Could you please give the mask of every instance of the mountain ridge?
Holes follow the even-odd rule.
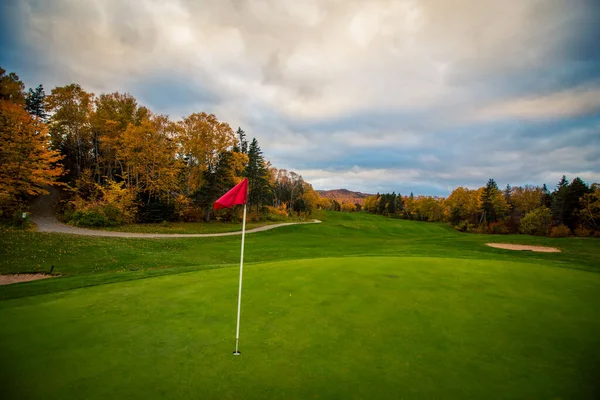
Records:
[[[346,189],[334,189],[330,190],[316,190],[322,198],[323,197],[333,199],[339,202],[348,202],[353,204],[357,203],[362,205],[365,198],[374,195],[370,194],[361,192],[353,191]]]

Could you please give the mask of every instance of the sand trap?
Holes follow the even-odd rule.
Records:
[[[36,274],[10,274],[8,275],[0,275],[0,285],[7,285],[15,283],[31,281],[36,280],[49,278],[56,277],[56,275]]]
[[[500,243],[486,243],[486,245],[496,248],[521,251],[547,252],[560,252],[560,250],[556,248],[552,247],[526,245],[506,244]]]

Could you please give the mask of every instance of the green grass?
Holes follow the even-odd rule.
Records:
[[[1,378],[5,398],[87,399],[120,398],[375,398],[443,398],[470,399],[543,398],[594,398],[600,353],[600,275],[527,263],[439,258],[374,257],[321,259],[268,263],[246,269],[242,329],[242,357],[232,357],[238,270],[232,268],[195,272],[0,302],[0,320],[9,322],[0,326],[0,363],[8,367]]]
[[[0,233],[0,273],[47,271],[52,264],[64,277],[0,287],[0,388],[3,398],[294,398],[587,399],[600,398],[600,243],[597,239],[475,235],[458,233],[444,225],[391,219],[363,214],[327,213],[317,216],[324,224],[290,226],[247,236],[242,323],[242,357],[232,357],[240,238],[234,237],[147,240],[87,237],[14,231]],[[518,252],[491,248],[483,244],[494,241],[559,247],[563,253]]]
[[[242,223],[226,223],[214,221],[212,222],[192,222],[188,223],[180,222],[137,224],[133,224],[111,227],[95,228],[100,230],[120,232],[145,233],[174,234],[198,234],[213,233],[236,232],[242,230]],[[267,221],[247,222],[246,227],[247,230],[263,226],[283,223],[296,222],[305,222],[298,219],[291,219],[279,221]]]

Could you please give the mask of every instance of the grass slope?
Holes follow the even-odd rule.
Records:
[[[202,234],[213,233],[236,232],[242,230],[242,223],[226,223],[213,221],[211,222],[173,222],[165,223],[133,224],[111,227],[95,228],[99,230],[122,232],[145,233],[174,234]],[[305,222],[305,220],[301,220],[297,218],[291,218],[278,221],[269,221],[247,222],[246,227],[247,230],[264,226],[292,222]]]
[[[266,263],[246,269],[242,324],[242,357],[232,357],[238,270],[234,268],[212,269],[0,302],[0,357],[2,398],[89,399],[122,398],[206,398],[210,399],[279,398],[391,398],[483,399],[530,398],[593,399],[600,395],[597,378],[600,355],[600,274],[531,263],[473,259],[406,257],[347,257]]]

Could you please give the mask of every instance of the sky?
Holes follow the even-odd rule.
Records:
[[[236,129],[241,126],[250,138],[256,137],[265,155],[274,166],[298,172],[317,189],[344,188],[371,193],[388,192],[446,196],[458,185],[477,189],[493,177],[499,185],[547,184],[552,189],[564,173],[569,180],[579,176],[587,182],[600,182],[600,0],[408,0],[404,1],[300,0],[169,0],[3,0],[0,4],[0,67],[17,73],[28,87],[43,84],[47,91],[73,82],[94,93],[128,92],[153,111],[178,119],[195,112],[210,112]]]

